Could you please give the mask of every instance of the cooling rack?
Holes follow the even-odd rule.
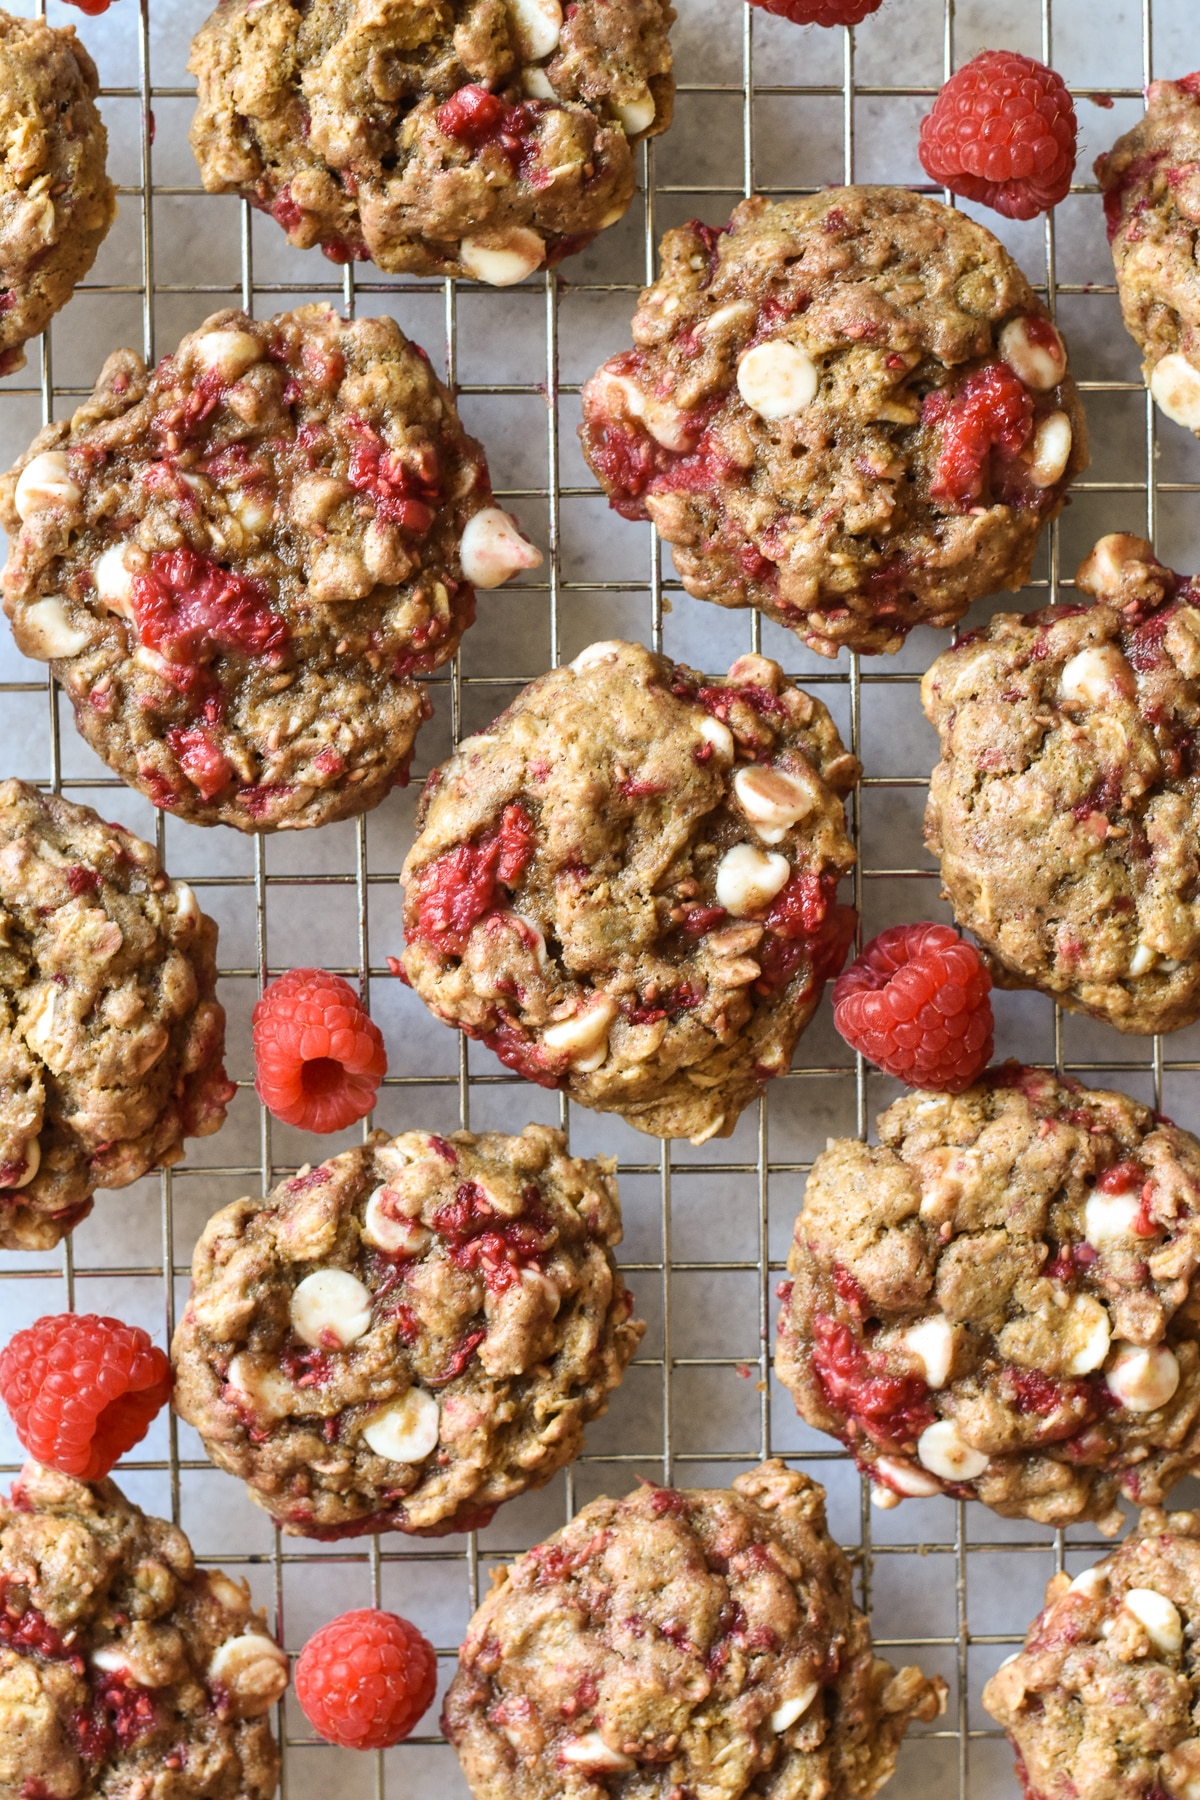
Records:
[[[1090,417],[1094,464],[1045,542],[1032,592],[994,605],[1035,606],[1053,598],[1100,531],[1145,530],[1177,567],[1200,563],[1200,461],[1191,438],[1154,418],[1119,320],[1090,160],[1138,115],[1144,82],[1200,64],[1193,0],[890,0],[856,32],[801,30],[730,0],[677,0],[678,119],[670,134],[641,150],[641,191],[627,219],[554,275],[503,292],[332,267],[230,198],[203,196],[185,143],[191,92],[185,50],[207,7],[197,0],[124,0],[96,21],[50,1],[52,23],[75,22],[98,59],[122,214],[88,281],[0,393],[0,452],[8,463],[40,425],[85,395],[107,350],[129,342],[152,359],[221,305],[267,313],[325,296],[349,311],[389,310],[456,386],[465,420],[488,445],[496,491],[548,553],[532,580],[486,598],[458,659],[430,682],[436,713],[419,742],[413,786],[358,823],[263,840],[182,826],[127,792],[80,743],[54,685],[0,636],[0,770],[62,790],[156,840],[172,873],[190,880],[221,926],[221,984],[238,1093],[221,1134],[190,1145],[186,1161],[119,1194],[100,1194],[94,1214],[56,1254],[0,1257],[2,1334],[48,1310],[112,1310],[168,1339],[186,1290],[191,1245],[212,1210],[350,1142],[312,1139],[273,1124],[253,1096],[248,1014],[264,980],[297,963],[320,962],[358,982],[387,1038],[389,1072],[372,1122],[392,1130],[562,1123],[576,1152],[617,1155],[627,1229],[621,1259],[649,1327],[640,1355],[578,1463],[539,1493],[509,1504],[486,1532],[423,1544],[396,1535],[328,1547],[282,1537],[206,1459],[191,1430],[165,1418],[116,1474],[138,1503],[184,1524],[202,1560],[245,1575],[289,1651],[334,1611],[379,1602],[410,1615],[437,1643],[443,1689],[488,1569],[557,1527],[590,1497],[649,1479],[722,1485],[766,1454],[783,1454],[827,1485],[832,1529],[851,1552],[881,1650],[947,1677],[948,1714],[905,1745],[893,1795],[1015,1794],[1010,1755],[977,1702],[985,1677],[1019,1640],[1051,1571],[1095,1558],[1095,1532],[1055,1533],[941,1498],[874,1513],[852,1464],[832,1442],[802,1426],[769,1372],[776,1297],[806,1171],[829,1134],[865,1133],[897,1089],[849,1054],[823,1012],[801,1041],[793,1068],[721,1143],[663,1145],[516,1080],[486,1052],[431,1021],[386,965],[400,944],[398,873],[422,776],[463,736],[499,711],[523,683],[598,637],[633,636],[714,672],[750,647],[774,655],[826,701],[866,770],[851,810],[859,861],[853,884],[867,935],[906,919],[946,916],[919,827],[935,740],[919,715],[918,677],[947,639],[922,629],[897,658],[821,662],[768,622],[684,596],[650,529],[617,520],[605,507],[575,446],[579,384],[604,356],[628,343],[628,320],[664,229],[694,214],[718,224],[744,193],[790,194],[849,179],[924,183],[915,155],[917,123],[945,74],[981,48],[1007,45],[1055,63],[1075,92],[1083,139],[1075,189],[1050,220],[997,228],[1058,316]],[[1061,1014],[1040,995],[997,995],[998,1050],[1124,1088],[1194,1126],[1200,1121],[1200,1029],[1143,1041]],[[406,1745],[369,1757],[320,1745],[290,1699],[279,1710],[284,1795],[303,1800],[337,1782],[348,1800],[467,1794],[432,1712]],[[0,1469],[16,1469],[20,1450],[4,1424]]]

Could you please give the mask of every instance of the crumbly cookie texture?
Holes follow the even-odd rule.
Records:
[[[843,647],[894,652],[915,624],[951,625],[977,597],[1026,582],[1042,525],[1061,510],[1069,481],[1087,465],[1085,424],[1063,345],[1043,306],[998,240],[965,215],[905,189],[851,186],[776,205],[755,197],[739,205],[722,231],[695,222],[666,234],[659,280],[644,291],[633,324],[634,349],[610,359],[583,388],[583,450],[614,507],[628,518],[653,518],[691,595],[731,607],[754,606],[830,657]]]
[[[189,68],[199,79],[199,103],[190,132],[206,189],[240,194],[275,218],[300,248],[318,244],[334,262],[370,258],[383,270],[472,277],[506,286],[576,250],[623,215],[635,191],[634,144],[667,128],[674,98],[667,30],[676,15],[667,0],[574,0],[442,0],[371,8],[339,0],[223,0],[194,40]]]
[[[859,773],[824,707],[786,680],[778,664],[752,654],[715,682],[635,644],[608,641],[530,684],[504,714],[429,777],[418,814],[418,837],[405,863],[405,977],[435,1014],[480,1039],[523,1076],[661,1137],[725,1137],[768,1078],[783,1073],[829,977],[842,966],[854,927],[854,909],[836,904],[837,883],[854,862],[841,799]]]
[[[169,880],[154,849],[120,826],[105,823],[90,809],[11,779],[0,784],[0,1249],[49,1249],[91,1210],[93,1189],[124,1187],[153,1167],[179,1161],[185,1136],[206,1136],[219,1128],[234,1090],[222,1066],[225,1014],[216,999],[216,929],[185,882]]]
[[[959,1096],[917,1092],[897,1102],[878,1118],[879,1145],[834,1139],[813,1164],[783,1286],[775,1367],[806,1421],[846,1442],[886,1508],[907,1495],[977,1497],[1001,1514],[1059,1525],[1090,1518],[1108,1533],[1120,1529],[1119,1496],[1157,1504],[1177,1479],[1200,1465],[1200,1352],[1190,1320],[1200,1293],[1200,1140],[1127,1097],[1008,1064]]]
[[[383,1134],[281,1184],[264,1200],[241,1199],[212,1218],[194,1253],[192,1292],[173,1344],[176,1410],[200,1431],[213,1462],[246,1480],[253,1498],[291,1534],[331,1538],[392,1529],[435,1535],[484,1525],[502,1500],[542,1484],[580,1452],[585,1424],[603,1412],[644,1332],[610,1253],[622,1233],[612,1165],[571,1158],[560,1132],[532,1124],[519,1136],[459,1133],[448,1139],[416,1130],[389,1141]]]
[[[775,1459],[737,1478],[729,1490],[676,1490],[648,1485],[621,1500],[602,1498],[585,1507],[565,1529],[493,1575],[494,1587],[470,1624],[442,1719],[476,1800],[552,1800],[666,1800],[684,1793],[726,1800],[755,1795],[865,1800],[888,1780],[908,1724],[932,1719],[944,1708],[945,1684],[910,1665],[898,1672],[872,1652],[867,1619],[853,1602],[850,1564],[826,1532],[823,1488]]]
[[[51,28],[42,19],[26,20],[0,12],[0,375],[7,375],[25,365],[24,342],[41,331],[69,299],[76,283],[86,275],[116,215],[115,190],[106,173],[107,136],[95,104],[99,88],[96,66],[72,27]]]
[[[1195,1641],[1200,1622],[1200,1514],[1147,1508],[1135,1528],[1114,1552],[1073,1579],[1065,1571],[1054,1574],[1047,1587],[1045,1607],[1029,1628],[1023,1649],[1005,1662],[984,1688],[984,1706],[1007,1732],[1017,1756],[1018,1774],[1028,1800],[1145,1800],[1154,1795],[1190,1800],[1200,1779],[1200,1741],[1194,1712],[1200,1693]]]
[[[430,705],[417,676],[447,661],[474,616],[476,586],[491,587],[541,558],[491,500],[484,451],[461,428],[450,394],[389,317],[345,321],[327,305],[310,305],[262,322],[230,309],[212,316],[152,371],[128,349],[109,356],[92,395],[68,421],[48,425],[0,483],[0,520],[11,536],[3,603],[22,651],[49,663],[71,698],[79,731],[106,762],[158,804],[194,824],[228,823],[246,831],[314,826],[367,811],[406,777],[415,735]]]
[[[1200,278],[1194,249],[1200,225],[1200,76],[1198,72],[1176,82],[1160,80],[1149,85],[1145,117],[1094,164],[1101,187],[1123,318],[1142,355],[1144,378],[1158,407],[1175,422],[1200,433]]]
[[[279,1756],[264,1716],[288,1685],[288,1659],[268,1633],[263,1613],[252,1608],[247,1585],[217,1570],[196,1568],[190,1544],[178,1528],[140,1512],[109,1479],[89,1485],[29,1462],[0,1507],[0,1791],[29,1800],[81,1800],[118,1794],[168,1800],[268,1800],[276,1790]]]
[[[925,824],[926,842],[940,861],[944,896],[989,954],[994,978],[1003,986],[1036,988],[1133,1034],[1175,1030],[1200,1017],[1200,906],[1195,821],[1200,794],[1194,742],[1200,721],[1200,596],[1196,584],[1161,566],[1144,540],[1116,534],[1101,540],[1079,569],[1075,583],[1095,603],[1062,604],[1029,614],[1001,614],[943,654],[923,677],[922,702],[941,739],[941,759],[932,775]]]

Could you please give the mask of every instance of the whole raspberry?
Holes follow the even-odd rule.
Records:
[[[369,1750],[390,1747],[407,1737],[432,1702],[437,1682],[437,1661],[432,1646],[411,1623],[394,1614],[370,1608],[347,1612],[318,1630],[305,1644],[294,1669],[295,1694],[306,1717],[323,1739],[343,1747]]]
[[[172,1378],[169,1360],[144,1331],[107,1316],[65,1314],[44,1317],[14,1335],[0,1355],[0,1391],[22,1446],[42,1464],[80,1479],[93,1482],[106,1476],[119,1458],[144,1438],[154,1417],[169,1398]]]
[[[833,989],[834,1022],[843,1039],[883,1070],[912,1086],[957,1094],[972,1084],[988,1063],[993,1047],[993,1016],[990,1000],[991,978],[977,951],[947,926],[930,923],[889,928],[870,942],[853,965],[837,979]]]
[[[960,196],[984,204],[1012,219],[1031,219],[1058,203],[1068,193],[1076,159],[1077,122],[1072,100],[1060,76],[1044,65],[1013,51],[985,51],[964,66],[943,87],[920,128],[919,159],[930,177]]]
[[[69,0],[69,3],[74,5],[87,16],[99,16],[109,9],[112,0]]]
[[[799,25],[818,25],[827,27],[857,25],[880,8],[883,0],[752,0],[752,3],[769,12],[786,18]]]
[[[347,981],[316,968],[293,969],[268,987],[252,1013],[257,1093],[275,1118],[323,1135],[343,1129],[370,1112],[387,1065],[383,1038]]]

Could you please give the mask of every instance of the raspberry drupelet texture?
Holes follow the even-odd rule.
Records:
[[[375,1750],[390,1747],[407,1737],[433,1700],[437,1682],[437,1661],[432,1645],[408,1620],[377,1608],[348,1611],[318,1630],[306,1643],[295,1666],[295,1694],[308,1721],[325,1740],[345,1748]]]
[[[1011,51],[984,51],[947,80],[920,128],[919,158],[929,176],[960,196],[988,206],[1009,218],[1030,219],[1058,204],[1068,193],[1076,159],[1077,122],[1071,97],[1059,74],[1030,58]]]
[[[169,1361],[144,1330],[105,1316],[66,1314],[45,1317],[15,1334],[0,1354],[0,1392],[22,1446],[42,1464],[85,1481],[105,1478],[120,1457],[143,1439],[154,1417],[169,1398],[172,1378]]]
[[[388,1063],[382,1034],[366,1012],[353,988],[344,980],[316,968],[293,969],[268,987],[252,1013],[257,1093],[273,1115],[284,1123],[322,1134],[340,1131],[369,1114]]]
[[[913,1086],[954,1093],[967,1089],[987,1065],[993,1049],[993,1018],[990,1000],[991,978],[977,951],[949,927],[934,923],[889,928],[870,942],[855,963],[836,980],[832,994],[835,1025],[847,1042],[886,1072]]]
[[[752,3],[773,14],[786,18],[799,25],[816,25],[828,27],[857,25],[870,15],[878,11],[883,0],[752,0]]]

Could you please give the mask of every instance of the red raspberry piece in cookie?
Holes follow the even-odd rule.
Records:
[[[929,176],[960,196],[989,206],[1008,218],[1031,219],[1060,202],[1068,193],[1076,159],[1077,121],[1071,97],[1061,77],[1047,66],[1013,51],[985,51],[961,68],[943,87],[920,129],[919,158]]]
[[[883,0],[752,0],[752,3],[769,12],[786,18],[799,25],[815,24],[826,27],[857,25],[880,8]]]
[[[0,1355],[0,1391],[22,1446],[43,1465],[89,1482],[103,1479],[122,1455],[143,1439],[153,1419],[169,1397],[172,1379],[169,1361],[144,1330],[105,1316],[64,1314],[44,1317],[14,1336]]]
[[[977,951],[948,927],[931,923],[890,928],[871,941],[853,965],[836,982],[833,989],[834,1023],[847,1042],[886,1072],[914,1086],[957,1094],[972,1084],[986,1066],[993,1050],[993,1018],[990,1000],[991,978]]]
[[[437,1679],[436,1656],[430,1643],[412,1624],[397,1615],[374,1609],[361,1609],[345,1613],[316,1632],[305,1645],[295,1667],[295,1692],[306,1718],[324,1739],[339,1746],[367,1750],[386,1748],[405,1739],[433,1701]]]
[[[316,968],[294,969],[269,986],[252,1013],[257,1093],[279,1121],[319,1133],[335,1133],[369,1113],[388,1063],[382,1035],[347,982]]]

